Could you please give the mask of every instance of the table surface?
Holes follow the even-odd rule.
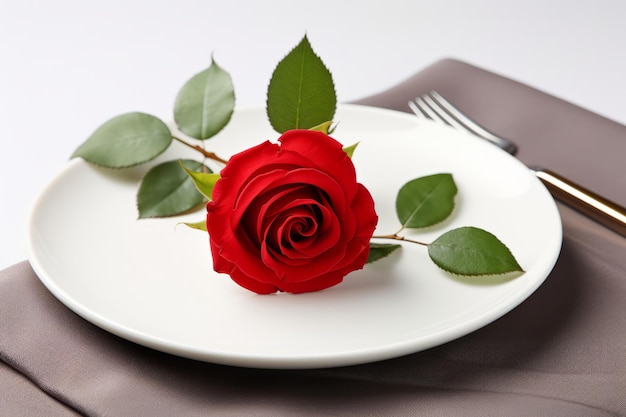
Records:
[[[203,0],[153,1],[148,0],[93,2],[72,0],[23,2],[0,0],[1,63],[0,68],[0,120],[3,148],[0,154],[0,270],[26,258],[27,213],[40,190],[65,166],[71,153],[97,126],[109,118],[128,111],[142,111],[170,120],[174,98],[182,83],[209,64],[211,56],[233,76],[238,106],[263,105],[266,87],[275,64],[307,33],[314,49],[333,72],[339,100],[345,102],[383,91],[443,57],[454,57],[515,79],[622,123],[626,123],[626,107],[622,101],[626,93],[626,56],[620,51],[626,35],[626,2],[606,0],[502,2],[498,0],[450,0],[445,2],[392,0],[382,2],[370,0],[318,0],[313,7],[299,6],[287,0],[215,2]]]

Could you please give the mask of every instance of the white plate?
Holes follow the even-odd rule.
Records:
[[[407,244],[392,256],[348,275],[342,284],[318,293],[255,295],[234,284],[228,276],[213,273],[207,235],[176,223],[203,219],[203,211],[176,218],[137,220],[135,201],[138,177],[148,168],[111,172],[75,159],[40,195],[32,210],[28,239],[31,264],[46,287],[65,305],[95,325],[124,338],[155,349],[198,360],[247,367],[276,368],[305,368],[349,365],[381,360],[420,351],[461,337],[501,317],[532,294],[549,274],[560,252],[562,236],[560,219],[555,203],[541,183],[520,162],[494,146],[450,129],[426,122],[420,123],[409,114],[361,106],[343,105],[335,116],[339,126],[334,136],[345,145],[361,142],[353,157],[359,179],[373,194],[380,219],[377,233],[394,233],[398,227],[394,207],[397,190],[410,179],[441,172],[452,172],[459,188],[456,213],[438,228],[409,235],[428,241],[452,227],[471,225],[489,230],[507,244],[527,273],[514,279],[458,279],[435,268],[422,246]],[[263,108],[237,110],[228,127],[206,145],[225,157],[277,135],[268,125]],[[161,160],[191,155],[181,147],[174,147]]]

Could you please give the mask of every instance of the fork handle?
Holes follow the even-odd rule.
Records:
[[[614,231],[626,237],[626,208],[616,203],[596,194],[589,190],[549,170],[541,168],[532,168],[536,175],[544,184],[554,197]]]

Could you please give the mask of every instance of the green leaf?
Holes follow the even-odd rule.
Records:
[[[508,248],[494,235],[484,230],[473,227],[463,227],[446,232],[428,246],[428,253],[433,262],[444,270],[455,274],[472,276],[502,274],[510,272],[524,272]]]
[[[310,128],[308,129],[310,130],[319,131],[328,135],[333,130],[334,130],[332,126],[333,121],[326,121]]]
[[[215,63],[213,59],[209,68],[197,74],[187,81],[178,94],[176,98],[174,110],[174,120],[181,131],[193,138],[204,140],[214,136],[227,125],[234,111],[235,101],[234,89],[230,75]]]
[[[332,75],[321,60],[312,49],[310,43],[305,35],[299,44],[282,60],[278,64],[274,71],[269,84],[267,95],[267,112],[270,123],[275,130],[280,133],[293,129],[308,129],[333,119],[336,108],[337,100]]]
[[[194,171],[186,167],[182,161],[179,161],[182,167],[192,180],[197,190],[205,197],[210,200],[212,199],[212,192],[214,187],[216,183],[220,178],[220,174],[211,172],[207,167],[208,172],[200,172]]]
[[[347,154],[349,158],[352,158],[354,153],[354,152],[359,144],[359,142],[356,143],[350,146],[346,147],[343,148],[343,151]]]
[[[137,195],[137,204],[140,218],[163,217],[177,215],[197,207],[205,201],[204,196],[198,192],[190,176],[180,167],[179,162],[174,160],[160,164],[151,169],[143,178]],[[186,167],[193,170],[198,170],[202,169],[202,164],[193,160],[184,160]]]
[[[156,117],[143,113],[133,112],[120,115],[109,120],[97,128],[95,132],[73,152],[72,158],[79,157],[95,164],[110,168],[123,168],[137,165],[152,160],[166,150],[172,142],[172,135],[166,124]]]
[[[371,263],[387,256],[397,249],[402,246],[399,244],[386,244],[376,243],[370,242],[370,250],[368,258],[366,263]]]
[[[185,222],[181,223],[192,229],[198,230],[206,232],[207,230],[206,224],[206,220],[200,220],[202,221],[194,222]]]
[[[403,228],[419,228],[431,226],[445,220],[452,212],[454,208],[454,198],[457,192],[457,188],[454,182],[452,175],[444,173],[419,178],[406,183],[400,190],[397,196],[396,203],[396,211]]]

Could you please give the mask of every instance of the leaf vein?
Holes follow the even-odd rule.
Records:
[[[436,186],[431,189],[431,190],[425,197],[421,202],[411,213],[408,217],[407,219],[402,225],[403,228],[411,222],[421,209],[426,203],[432,195],[434,195],[436,190],[443,185],[440,181]]]

